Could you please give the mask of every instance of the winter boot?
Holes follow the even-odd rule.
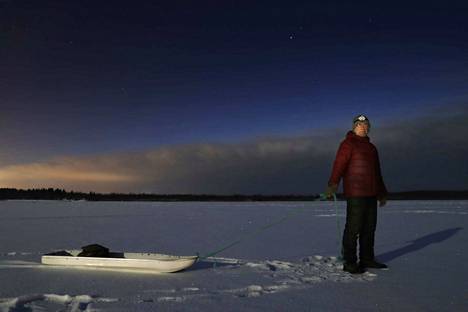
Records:
[[[361,274],[365,272],[365,269],[360,266],[356,263],[344,263],[343,270],[349,273],[354,274]]]
[[[388,267],[386,264],[377,262],[378,261],[372,260],[370,261],[361,261],[359,265],[360,267],[364,269],[367,268],[383,269],[387,269]]]

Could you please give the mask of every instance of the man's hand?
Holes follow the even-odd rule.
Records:
[[[336,193],[338,186],[336,185],[329,185],[326,190],[325,192],[325,196],[328,200],[332,200],[333,199],[333,195]]]
[[[386,205],[387,199],[387,198],[383,196],[378,198],[379,203],[379,207],[382,207]]]

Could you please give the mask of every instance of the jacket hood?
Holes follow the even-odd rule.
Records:
[[[353,139],[363,141],[370,142],[370,138],[368,136],[364,137],[361,137],[357,135],[352,131],[350,129],[346,135],[346,139]]]

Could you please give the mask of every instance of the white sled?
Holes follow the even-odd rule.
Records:
[[[158,273],[168,273],[180,271],[193,265],[199,256],[179,256],[151,253],[127,253],[111,252],[109,257],[77,257],[81,250],[66,250],[72,256],[54,255],[43,255],[41,259],[42,264],[58,266],[82,267],[118,270],[133,270]]]

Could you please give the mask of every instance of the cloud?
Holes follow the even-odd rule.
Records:
[[[431,112],[424,117],[408,120],[404,120],[382,128],[378,128],[373,131],[376,138],[376,143],[379,147],[384,172],[387,183],[393,185],[393,190],[438,189],[468,189],[468,105],[466,105],[444,110],[442,109]]]
[[[103,190],[124,183],[131,183],[139,179],[137,177],[123,173],[116,172],[110,168],[99,167],[99,158],[91,159],[66,159],[64,158],[53,162],[6,166],[0,169],[0,185],[7,187],[30,188],[53,187],[70,189],[91,190],[95,187]],[[90,163],[94,160],[98,161],[94,163]]]
[[[313,194],[323,191],[329,176],[336,150],[348,129],[341,130],[331,129],[304,136],[279,138],[275,137],[258,139],[236,144],[199,144],[165,147],[146,151],[82,157],[62,157],[47,162],[7,166],[0,168],[0,186],[21,188],[54,187],[80,191],[115,192],[186,193],[233,194]],[[468,153],[468,110],[462,106],[456,111],[434,113],[415,119],[397,121],[384,126],[374,125],[370,137],[378,147],[387,188],[391,191],[422,189],[468,189],[468,167],[466,160]]]
[[[327,170],[313,168],[318,164],[330,159],[331,150],[324,147],[323,138],[308,136],[295,138],[272,138],[238,144],[204,144],[168,147],[140,152],[105,155],[90,157],[70,157],[56,159],[50,162],[7,166],[0,169],[0,186],[24,188],[41,187],[54,187],[85,191],[113,192],[200,193],[230,194],[235,193],[295,193],[307,191],[319,170],[322,176]],[[309,194],[314,191],[309,188]],[[303,188],[304,183],[309,186]]]

